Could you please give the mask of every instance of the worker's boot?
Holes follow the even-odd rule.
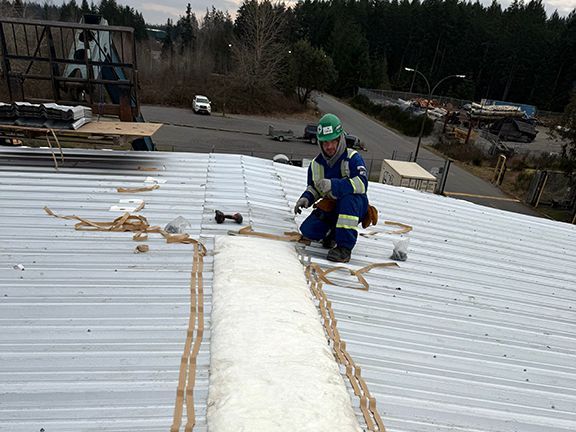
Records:
[[[322,247],[326,249],[331,249],[335,247],[336,245],[336,241],[335,241],[333,232],[332,230],[327,233],[326,237],[322,240]]]
[[[339,246],[332,248],[328,253],[327,258],[329,261],[345,263],[349,262],[351,257],[351,250],[343,247],[337,247]]]

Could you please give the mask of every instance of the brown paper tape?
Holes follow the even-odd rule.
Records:
[[[327,298],[322,285],[327,279],[326,274],[338,270],[346,270],[360,279],[367,291],[368,285],[362,274],[367,272],[374,268],[385,267],[392,267],[396,263],[379,263],[367,266],[355,271],[344,267],[340,267],[324,270],[316,264],[308,265],[305,272],[312,293],[318,302],[318,305],[325,330],[332,348],[333,354],[337,362],[345,367],[345,374],[355,394],[360,399],[360,408],[368,431],[375,432],[385,432],[385,427],[377,409],[376,401],[371,395],[368,387],[362,376],[360,367],[356,365],[346,349],[346,343],[341,339],[331,302]]]

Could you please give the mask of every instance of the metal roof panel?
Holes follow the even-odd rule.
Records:
[[[110,220],[120,214],[109,210],[119,199],[133,197],[147,202],[142,214],[161,227],[180,214],[191,222],[190,234],[212,247],[212,236],[240,228],[235,223],[215,224],[213,211],[240,212],[255,230],[276,233],[295,230],[305,214],[294,219],[291,209],[305,187],[306,170],[246,156],[213,154],[148,153],[66,150],[67,160],[59,171],[54,170],[48,150],[33,149],[0,149],[0,419],[0,430],[121,430],[166,431],[171,425],[180,359],[188,325],[191,246],[166,244],[161,237],[149,237],[150,253],[135,255],[131,233],[74,231],[74,222],[49,217],[42,209],[45,205],[61,215],[74,214],[96,220]],[[375,269],[365,275],[371,287],[368,292],[326,285],[343,339],[367,382],[389,431],[408,432],[455,431],[462,432],[493,431],[576,431],[576,271],[576,227],[407,189],[370,183],[370,202],[380,209],[380,219],[411,224],[408,260],[395,269]],[[210,354],[210,299],[212,256],[205,257],[206,331],[199,355],[195,397],[198,430],[204,430]],[[349,267],[388,261],[397,235],[385,234],[395,228],[378,224],[376,236],[360,238]],[[166,180],[157,191],[139,194],[118,194],[116,186],[141,186],[148,175]],[[303,252],[322,267],[330,266],[323,249],[313,244]],[[344,273],[330,275],[338,283],[350,282]],[[358,417],[362,417],[356,401],[352,398]]]

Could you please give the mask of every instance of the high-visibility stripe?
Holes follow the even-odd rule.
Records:
[[[351,229],[357,229],[357,226],[359,222],[359,217],[351,215],[340,214],[337,221],[336,228]]]
[[[318,193],[319,191],[318,182],[323,179],[324,179],[324,167],[319,163],[314,160],[313,160],[311,164],[312,176],[313,183],[315,188]],[[320,196],[319,192],[317,196]]]
[[[342,178],[348,178],[350,175],[349,161],[350,160],[346,159],[341,163],[341,174]]]
[[[358,230],[357,226],[352,226],[337,224],[336,227],[337,228],[343,229]]]
[[[354,220],[358,221],[360,217],[353,215],[340,214],[339,217],[345,219]]]
[[[324,178],[324,168],[321,164],[314,160],[313,160],[311,164],[312,174],[312,179],[314,183],[315,183]]]
[[[362,181],[359,176],[357,176],[349,180],[353,188],[353,193],[358,194],[362,194],[366,193],[366,190],[365,185]]]
[[[317,200],[320,196],[319,192],[318,192],[314,186],[310,185],[309,185],[306,190],[312,194],[314,198],[314,200]]]
[[[346,178],[350,177],[350,174],[349,161],[353,155],[354,156],[357,152],[357,151],[351,149],[347,149],[347,156],[345,160],[341,163],[341,172],[342,178]]]
[[[353,183],[352,179],[349,179],[350,182],[353,188],[353,193],[357,193],[356,191],[356,187],[354,181]]]

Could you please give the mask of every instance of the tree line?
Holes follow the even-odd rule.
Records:
[[[75,0],[65,1],[60,4],[55,4],[51,1],[46,0],[42,3],[30,2],[19,0],[0,0],[0,16],[32,19],[49,20],[71,22],[79,22],[83,15],[88,14],[98,14],[106,18],[110,25],[133,27],[136,40],[143,40],[147,38],[146,29],[146,23],[142,13],[131,7],[119,5],[115,0],[102,0],[97,5],[92,1],[82,0],[79,4]]]
[[[450,74],[465,74],[467,80],[448,82],[438,89],[439,93],[470,100],[495,99],[536,105],[541,110],[562,111],[568,102],[576,81],[576,12],[561,18],[556,11],[548,18],[541,0],[516,0],[506,9],[495,1],[490,6],[457,0],[304,0],[291,7],[266,1],[245,0],[240,7],[234,22],[225,14],[226,30],[218,32],[223,52],[234,39],[246,42],[246,37],[256,38],[251,43],[258,52],[271,54],[267,61],[271,64],[284,64],[286,53],[299,44],[307,44],[331,59],[336,70],[328,89],[339,96],[351,96],[358,87],[366,87],[427,93],[425,83],[413,74],[405,71],[406,67],[417,69],[429,78],[431,85]],[[186,35],[182,31],[187,27],[168,25],[172,41],[180,38],[183,44],[202,30],[192,13],[193,30]],[[270,24],[274,26],[274,31],[265,43],[256,32],[249,36],[250,31],[263,31]],[[251,19],[257,19],[257,26],[250,27]],[[275,83],[281,86],[287,83],[278,78]],[[262,46],[255,47],[254,42],[267,45],[262,52]]]
[[[179,19],[156,27],[165,31],[166,37],[161,46],[164,60],[176,55],[191,58],[191,70],[199,60],[204,71],[220,74],[235,73],[252,93],[256,87],[268,86],[284,93],[299,89],[301,99],[308,94],[308,88],[322,87],[339,96],[351,96],[359,86],[426,93],[425,83],[413,73],[405,71],[406,67],[414,68],[426,75],[432,85],[449,74],[466,74],[467,80],[448,81],[438,89],[438,93],[469,100],[495,99],[532,104],[542,110],[563,111],[576,84],[576,11],[563,18],[555,12],[548,18],[541,0],[515,0],[505,9],[495,1],[490,5],[454,0],[304,0],[291,7],[270,1],[244,0],[233,20],[229,13],[211,7],[201,19],[196,17],[189,4]],[[146,24],[141,13],[131,7],[118,5],[115,0],[101,0],[99,4],[71,0],[60,5],[0,0],[1,14],[77,22],[84,13],[100,13],[113,25],[133,26],[138,41],[147,41]]]

